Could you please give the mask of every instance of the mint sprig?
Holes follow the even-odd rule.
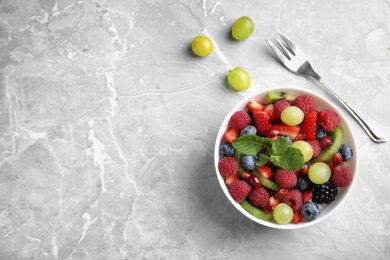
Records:
[[[256,135],[245,135],[247,136],[242,136],[232,141],[233,147],[239,152],[243,154],[252,155],[257,157],[256,165],[261,166],[265,164],[269,161],[275,165],[289,171],[295,171],[301,169],[304,165],[304,161],[302,152],[298,149],[288,146],[288,142],[285,138],[280,136],[274,141],[264,137],[260,137]]]

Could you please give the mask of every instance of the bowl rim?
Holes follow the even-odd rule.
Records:
[[[246,97],[237,103],[229,112],[224,119],[219,128],[216,139],[214,149],[214,163],[216,175],[219,183],[225,195],[234,207],[240,212],[248,218],[257,223],[272,228],[290,230],[303,228],[315,225],[328,217],[332,214],[345,202],[355,185],[358,173],[359,159],[358,148],[356,138],[351,126],[344,114],[339,108],[325,97],[324,97],[319,94],[307,89],[299,87],[287,87],[277,87],[267,88]],[[319,107],[328,107],[334,110],[338,115],[340,119],[340,123],[343,127],[344,132],[349,134],[344,136],[343,144],[347,136],[348,142],[346,142],[351,148],[354,151],[352,160],[347,162],[348,166],[352,168],[353,180],[351,184],[341,190],[343,195],[340,199],[340,194],[336,197],[337,203],[334,204],[324,205],[324,211],[327,214],[321,214],[316,220],[311,221],[297,223],[299,224],[290,223],[283,225],[270,221],[266,221],[255,217],[242,208],[240,204],[233,200],[229,193],[223,178],[218,168],[218,164],[220,157],[219,147],[226,129],[229,125],[230,119],[234,112],[245,109],[247,102],[254,99],[259,100],[261,96],[265,99],[266,94],[271,91],[278,91],[289,92],[300,95],[307,94],[312,96],[317,100],[317,106],[319,102],[326,104]]]

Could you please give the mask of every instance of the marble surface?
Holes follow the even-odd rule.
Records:
[[[0,0],[0,259],[283,259],[386,259],[390,254],[390,144],[374,144],[348,114],[356,133],[361,161],[358,179],[351,196],[334,215],[316,226],[296,231],[275,230],[258,225],[245,218],[229,204],[218,184],[213,165],[213,149],[218,128],[228,111],[243,98],[260,90],[278,86],[298,86],[331,97],[312,80],[290,73],[275,60],[266,40],[277,28],[288,35],[305,51],[327,83],[343,96],[389,127],[390,111],[390,0],[299,1],[295,0],[265,1],[189,0],[171,1],[84,0]],[[229,69],[241,65],[251,74],[253,83],[249,91],[235,92],[227,85],[226,76]],[[256,24],[254,35],[242,42],[233,41],[229,35],[233,22],[242,15],[250,16]],[[206,58],[195,57],[189,49],[192,38],[201,34],[207,34],[215,44],[215,51]]]

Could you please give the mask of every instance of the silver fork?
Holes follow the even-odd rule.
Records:
[[[390,132],[388,127],[381,124],[371,117],[349,104],[343,99],[332,89],[326,84],[325,84],[321,78],[313,68],[307,57],[289,38],[279,31],[277,31],[278,36],[272,35],[274,39],[277,43],[278,47],[268,38],[268,42],[271,47],[283,65],[292,72],[298,74],[312,77],[315,79],[338,100],[357,121],[373,141],[379,143],[388,141],[390,138]]]

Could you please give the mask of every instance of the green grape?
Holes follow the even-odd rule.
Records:
[[[313,154],[313,149],[311,145],[308,142],[300,140],[298,141],[294,141],[290,146],[298,149],[302,152],[304,160],[304,162],[306,162],[310,160],[312,158]]]
[[[331,170],[329,166],[326,163],[322,162],[317,162],[310,166],[309,170],[308,171],[308,176],[311,181],[316,184],[322,184],[326,182],[330,179],[331,175]]]
[[[294,213],[292,208],[288,205],[284,203],[279,203],[274,209],[273,214],[274,220],[279,224],[283,224],[281,225],[288,224],[293,218]]]
[[[229,71],[228,76],[228,81],[229,83],[234,89],[239,90],[245,90],[249,88],[251,84],[251,79],[249,73],[245,70],[239,67],[237,67]]]
[[[199,56],[207,56],[212,53],[213,48],[213,44],[211,40],[211,39],[206,36],[201,35],[194,38],[191,46],[194,53]]]
[[[281,121],[285,124],[290,126],[294,126],[298,125],[302,122],[304,118],[304,114],[302,110],[299,108],[295,106],[290,106],[283,109],[283,110],[280,116],[281,116]]]
[[[239,40],[243,40],[247,38],[251,35],[254,30],[254,23],[249,17],[245,16],[243,16],[236,20],[232,27],[232,35],[234,39]]]

